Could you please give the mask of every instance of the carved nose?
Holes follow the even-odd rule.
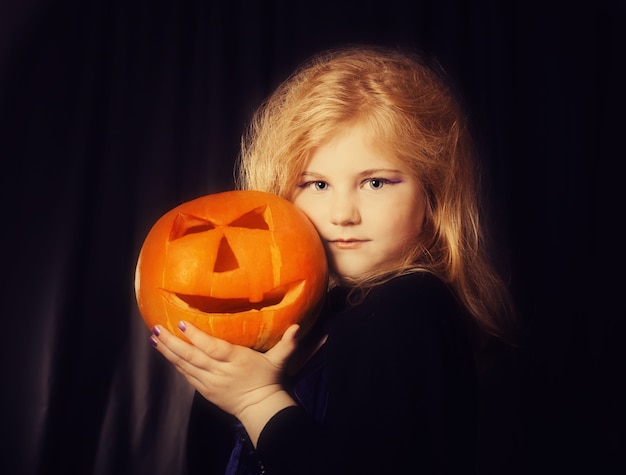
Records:
[[[232,249],[229,244],[226,237],[222,236],[218,249],[217,256],[215,262],[213,271],[216,273],[225,272],[238,269],[239,268],[239,264]]]

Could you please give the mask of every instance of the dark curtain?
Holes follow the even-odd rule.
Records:
[[[479,143],[498,238],[527,332],[523,360],[506,379],[515,391],[493,387],[493,401],[515,415],[498,423],[508,437],[486,449],[503,455],[521,473],[617,473],[624,449],[624,303],[624,268],[623,129],[624,2],[516,2],[446,0],[324,1],[122,1],[16,0],[0,2],[0,141],[3,248],[0,254],[1,372],[0,474],[183,475],[186,424],[192,392],[179,375],[151,348],[134,300],[133,277],[137,253],[151,225],[167,210],[191,198],[232,188],[232,168],[243,129],[254,108],[307,56],[324,48],[348,42],[370,43],[421,49],[438,56],[466,100]]]

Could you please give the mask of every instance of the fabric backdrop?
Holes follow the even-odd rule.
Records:
[[[517,416],[500,423],[519,445],[506,462],[524,473],[565,473],[571,469],[593,473],[613,473],[624,447],[624,290],[623,127],[624,1],[560,2],[431,0],[339,1],[269,1],[27,0],[0,2],[0,137],[2,225],[0,308],[1,409],[0,474],[184,475],[185,432],[192,390],[148,343],[149,333],[138,313],[133,290],[133,272],[140,246],[151,225],[167,210],[191,198],[232,188],[232,165],[238,151],[240,135],[253,110],[303,59],[324,48],[348,42],[371,43],[425,50],[439,57],[466,100],[478,138],[499,244],[528,331],[523,362],[509,378],[516,390],[494,400]],[[501,454],[510,445],[505,441],[488,449]]]

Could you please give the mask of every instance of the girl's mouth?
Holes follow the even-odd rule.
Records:
[[[334,247],[341,250],[346,250],[357,249],[361,247],[365,241],[356,239],[340,239],[336,240],[329,241],[329,244]]]

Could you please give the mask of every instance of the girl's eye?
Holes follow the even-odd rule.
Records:
[[[384,179],[377,178],[373,178],[368,180],[369,185],[371,189],[376,190],[383,188],[383,187],[388,181]]]
[[[309,181],[298,185],[299,188],[312,188],[316,191],[323,191],[327,189],[328,187],[328,183],[324,181]]]

